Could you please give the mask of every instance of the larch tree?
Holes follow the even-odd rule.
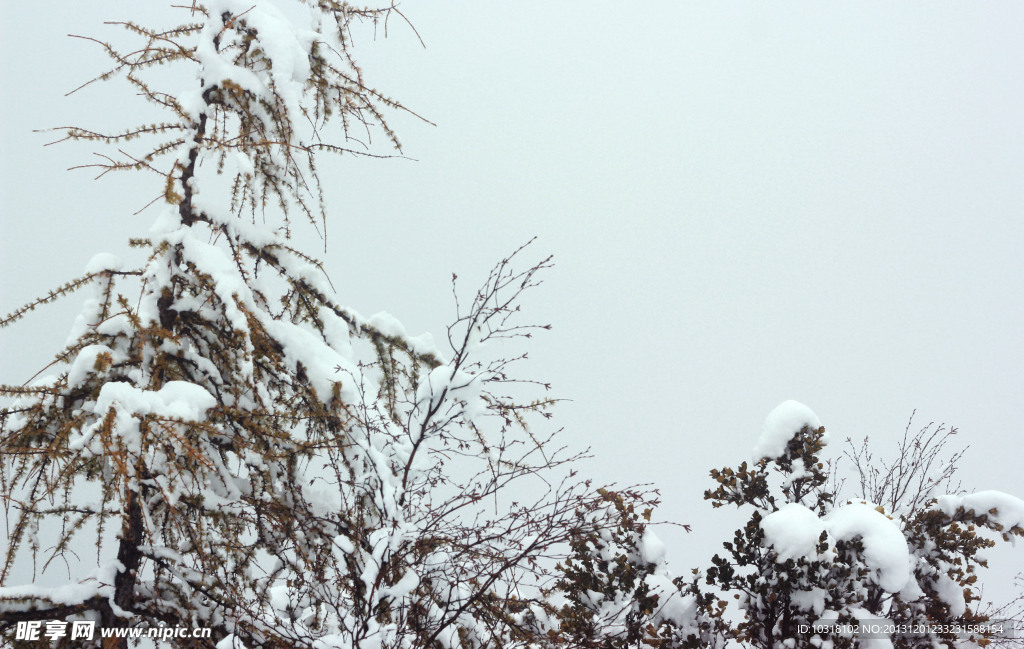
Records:
[[[293,219],[321,223],[325,213],[315,165],[318,153],[361,153],[353,129],[381,132],[397,147],[384,112],[405,109],[366,83],[351,50],[353,23],[402,18],[394,7],[359,9],[334,0],[211,0],[180,7],[182,23],[161,28],[119,23],[138,42],[123,48],[96,39],[114,63],[98,80],[123,78],[167,117],[108,134],[78,127],[63,128],[63,139],[113,146],[99,171],[140,171],[159,178],[163,207],[148,237],[130,241],[146,258],[134,267],[107,253],[95,256],[83,275],[6,317],[6,326],[40,305],[81,289],[91,292],[69,338],[44,377],[22,386],[0,386],[9,403],[0,413],[0,493],[11,535],[0,571],[0,634],[15,645],[136,647],[130,633],[162,628],[210,629],[209,638],[170,637],[182,647],[514,647],[530,643],[546,610],[540,596],[560,547],[567,547],[579,512],[592,499],[588,485],[571,476],[576,455],[552,446],[551,435],[529,424],[554,404],[543,383],[517,380],[510,367],[523,356],[488,355],[489,340],[529,337],[535,328],[519,322],[519,299],[551,261],[517,266],[513,255],[499,263],[472,299],[458,306],[445,355],[386,315],[366,318],[339,302],[319,262],[290,243]],[[57,587],[12,582],[19,570],[67,563],[76,574]],[[95,623],[95,636],[21,634],[30,620]],[[157,67],[194,71],[194,84],[183,92],[155,85]]]

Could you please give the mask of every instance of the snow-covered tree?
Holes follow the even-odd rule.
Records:
[[[984,528],[1005,538],[1024,535],[1024,500],[998,492],[952,495],[932,494],[931,489],[948,483],[947,472],[931,473],[927,447],[908,445],[903,472],[883,490],[868,490],[858,499],[841,501],[828,489],[833,467],[821,460],[828,438],[816,415],[800,403],[786,401],[769,415],[756,448],[754,465],[711,471],[719,487],[704,494],[717,507],[732,505],[753,510],[748,523],[725,546],[726,556],[715,555],[706,575],[706,583],[738,600],[742,615],[732,634],[743,643],[766,649],[803,646],[842,647],[870,641],[886,646],[914,648],[960,646],[969,639],[984,645],[995,635],[979,625],[989,619],[968,606],[979,598],[975,565],[985,565],[979,551],[996,543],[981,533]],[[903,631],[854,637],[833,625],[857,623],[900,624]],[[872,483],[866,463],[862,463],[861,486]],[[889,506],[868,500],[869,495]]]
[[[108,134],[77,127],[64,129],[64,139],[114,145],[100,172],[134,170],[156,174],[164,206],[148,236],[131,242],[146,258],[133,266],[108,253],[95,256],[83,275],[5,318],[8,325],[36,307],[80,288],[92,291],[68,339],[43,377],[27,385],[0,388],[13,402],[0,412],[0,491],[11,535],[0,571],[0,633],[7,637],[29,620],[92,621],[104,629],[209,628],[212,638],[174,640],[189,647],[512,647],[528,642],[548,556],[567,543],[590,489],[567,475],[576,455],[561,452],[529,421],[553,405],[543,383],[517,381],[509,367],[523,356],[488,355],[489,341],[529,336],[534,328],[518,322],[518,300],[550,263],[547,259],[517,270],[512,256],[502,261],[448,329],[449,352],[442,354],[428,338],[412,337],[389,315],[364,317],[338,300],[318,261],[297,249],[290,240],[294,215],[319,225],[324,217],[315,154],[359,152],[356,127],[398,143],[383,114],[403,107],[366,84],[350,48],[354,21],[384,21],[398,9],[358,9],[334,0],[214,0],[182,7],[182,23],[157,29],[126,21],[122,26],[140,42],[121,48],[101,42],[114,63],[99,79],[123,78],[168,117]],[[157,68],[192,70],[194,82],[183,92],[156,86]],[[13,581],[59,565],[71,575],[66,584],[50,586]],[[99,631],[92,640],[53,638],[54,645],[100,646]],[[105,647],[135,644],[123,638],[103,640]]]

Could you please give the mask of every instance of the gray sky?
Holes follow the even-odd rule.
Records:
[[[524,374],[553,381],[558,395],[571,399],[556,415],[569,444],[593,446],[592,474],[600,481],[651,482],[663,492],[663,518],[694,525],[693,535],[665,529],[671,563],[679,573],[706,561],[739,521],[702,504],[708,469],[747,460],[765,415],[785,398],[809,404],[839,441],[870,435],[881,454],[891,450],[914,408],[918,425],[942,421],[960,428],[960,444],[971,446],[961,476],[967,489],[1001,489],[1024,497],[1020,466],[1024,402],[1024,296],[1019,285],[1024,269],[1024,7],[1015,2],[846,2],[842,3],[652,2],[489,2],[411,0],[401,6],[427,44],[396,20],[386,41],[362,36],[365,73],[380,88],[437,124],[436,128],[399,115],[392,120],[413,161],[349,159],[324,167],[331,217],[327,262],[341,300],[365,314],[387,309],[413,333],[430,330],[439,341],[453,311],[448,282],[454,270],[471,290],[501,256],[538,234],[530,260],[554,252],[557,266],[525,306],[528,315],[555,328],[534,340]],[[121,86],[99,86],[62,98],[104,65],[96,47],[64,34],[117,34],[99,23],[138,15],[137,1],[92,3],[4,3],[0,11],[3,91],[0,95],[0,311],[5,312],[82,271],[97,251],[126,255],[128,236],[144,235],[157,211],[131,216],[161,190],[151,179],[137,175],[92,182],[90,173],[62,171],[89,159],[90,149],[40,146],[49,139],[30,130],[66,124],[129,123],[136,107]],[[26,380],[61,345],[81,300],[77,296],[0,333],[0,365],[5,383]],[[1024,570],[1024,549],[998,555],[1004,575]]]

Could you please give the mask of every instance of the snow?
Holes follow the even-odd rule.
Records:
[[[30,605],[26,603],[17,603],[17,600],[42,600],[55,605],[74,606],[96,596],[112,596],[115,575],[125,568],[119,561],[114,560],[97,566],[80,582],[64,584],[56,587],[46,587],[32,584],[9,587],[0,587],[0,600],[7,600],[0,603],[0,611],[29,610]]]
[[[248,323],[246,317],[237,308],[234,296],[246,296],[249,292],[234,263],[221,248],[201,240],[191,232],[191,228],[184,228],[172,236],[165,237],[169,243],[181,243],[183,261],[190,261],[215,279],[215,289],[218,296],[225,306],[225,313],[236,330],[247,331]]]
[[[912,577],[910,553],[904,536],[896,523],[867,503],[851,503],[835,509],[824,517],[824,521],[832,537],[838,540],[849,540],[859,537],[864,547],[864,558],[867,565],[875,569],[876,583],[889,593],[900,592]]]
[[[253,176],[255,172],[255,167],[251,158],[247,155],[241,152],[235,152],[233,156],[239,173],[246,176]]]
[[[100,589],[97,584],[83,583],[71,583],[53,587],[45,587],[33,585],[26,585],[0,588],[0,599],[39,599],[59,605],[73,606],[97,595]],[[4,602],[5,607],[12,608],[8,602]]]
[[[352,357],[353,353],[352,336],[348,324],[330,309],[326,307],[321,307],[318,311],[319,316],[324,325],[324,337],[325,341],[328,345],[339,353],[347,357]]]
[[[667,552],[664,542],[647,526],[644,531],[640,544],[640,550],[641,558],[644,562],[652,564],[660,564],[665,561]]]
[[[311,73],[309,58],[314,42],[328,40],[325,36],[311,29],[309,23],[304,27],[294,23],[272,3],[264,0],[212,0],[209,6],[210,16],[218,17],[225,16],[240,17],[256,37],[257,45],[251,49],[258,49],[269,62],[262,70],[255,71],[247,67],[235,65],[225,52],[231,48],[218,47],[214,40],[223,37],[224,25],[220,20],[212,19],[203,27],[195,53],[201,69],[200,74],[205,89],[229,81],[249,92],[266,106],[282,104],[288,120],[293,126],[303,122],[302,102],[305,94],[305,85]],[[180,94],[178,100],[183,109],[194,119],[207,110],[199,90]],[[287,169],[289,163],[283,156],[274,162]],[[259,116],[267,125],[273,122],[270,115],[265,114]],[[293,130],[291,136],[294,141],[286,144],[300,144]],[[263,110],[259,102],[251,105],[258,112]],[[243,174],[246,169],[244,162],[240,161]]]
[[[915,577],[908,580],[907,584],[898,593],[900,597],[903,601],[914,601],[926,595]],[[914,570],[913,565],[910,570]]]
[[[799,503],[787,503],[777,511],[767,515],[761,520],[761,527],[765,535],[765,544],[773,546],[780,560],[795,559],[813,554],[825,525],[812,510]]]
[[[812,473],[807,470],[802,459],[800,458],[792,459],[792,470],[786,477],[782,484],[784,488],[788,487],[795,482],[812,477]]]
[[[420,585],[420,578],[418,574],[411,569],[407,569],[402,577],[392,586],[380,590],[378,596],[379,599],[386,597],[396,601],[408,596]]]
[[[405,328],[398,319],[387,312],[380,312],[371,316],[367,321],[367,325],[379,332],[384,336],[402,339],[407,336]]]
[[[1000,491],[989,490],[963,495],[946,495],[938,497],[936,506],[948,516],[953,517],[959,508],[977,515],[986,515],[1001,526],[1003,530],[1008,530],[1015,526],[1024,528],[1024,500]]]
[[[285,612],[289,610],[291,603],[289,595],[289,589],[287,585],[277,585],[268,589],[269,600],[271,607],[279,611]]]
[[[649,593],[658,596],[659,607],[652,616],[655,621],[667,620],[674,623],[678,626],[684,628],[692,624],[696,614],[696,602],[692,596],[685,596],[680,593],[678,588],[667,574],[650,574],[645,577],[644,581],[650,588]]]
[[[418,355],[426,357],[432,357],[442,364],[446,362],[430,333],[424,333],[414,337],[408,334],[403,324],[391,314],[385,311],[376,313],[368,318],[364,318],[355,313],[351,312],[355,317],[356,321],[386,337],[399,339],[404,341],[412,352]]]
[[[352,360],[340,354],[329,346],[318,336],[304,327],[285,321],[266,318],[263,323],[269,333],[282,345],[289,368],[296,371],[299,363],[303,364],[308,379],[320,399],[326,404],[330,402],[335,383],[341,382],[340,396],[345,402],[352,403],[357,402],[360,398],[355,385],[356,378],[361,376],[361,372]],[[342,376],[352,377],[343,381]]]
[[[126,447],[133,452],[141,451],[138,423],[134,418],[149,415],[191,421],[203,420],[206,411],[216,405],[216,399],[202,387],[185,381],[169,381],[159,391],[143,390],[125,382],[113,382],[104,384],[93,406],[93,413],[104,413],[114,407],[117,413],[114,427],[118,434],[123,437]],[[103,418],[99,418],[88,426],[84,427],[78,435],[70,438],[68,446],[72,450],[85,449],[95,434],[103,425]],[[103,452],[99,449],[91,450],[96,453]]]
[[[805,426],[815,430],[821,427],[821,423],[817,416],[809,407],[796,401],[788,400],[776,407],[766,418],[759,438],[754,450],[755,461],[763,458],[774,459],[784,454],[789,441]]]
[[[105,345],[98,345],[89,345],[81,349],[68,371],[67,382],[68,389],[71,389],[79,385],[87,376],[95,371],[95,364],[98,357],[102,354],[111,354],[111,349]]]
[[[176,206],[168,205],[162,209],[162,210],[149,229],[150,233],[156,236],[165,235],[180,230],[181,226],[181,222],[180,215]]]
[[[234,65],[230,60],[219,52],[214,39],[218,39],[223,29],[223,24],[218,20],[209,20],[204,26],[195,53],[201,66],[201,74],[205,85],[204,89],[220,84],[228,80],[268,102],[273,102],[273,95],[261,77],[248,68]],[[226,5],[239,5],[239,2],[216,2],[211,8],[211,16],[242,13],[246,8],[237,9]],[[189,102],[186,106],[192,111],[196,110],[205,111],[205,105]],[[183,151],[187,153],[187,149],[183,147]]]
[[[121,259],[115,255],[108,253],[100,253],[93,256],[86,266],[85,273],[90,274],[100,273],[107,270],[118,271],[123,268],[123,263]]]
[[[442,365],[421,374],[416,398],[417,402],[424,402],[428,404],[427,408],[432,409],[446,392],[449,389],[454,369],[447,365]]]
[[[202,387],[185,381],[169,381],[158,391],[141,390],[127,383],[120,382],[108,383],[103,386],[97,399],[95,412],[103,412],[113,406],[118,406],[140,416],[149,415],[193,421],[203,420],[205,412],[216,405],[216,399]]]
[[[343,553],[347,555],[355,552],[355,546],[345,535],[337,535],[334,539],[335,544],[341,551]]]
[[[811,612],[819,617],[825,612],[826,599],[828,594],[826,590],[816,587],[806,590],[798,590],[791,593],[791,601],[793,605],[802,610]]]
[[[407,336],[406,341],[413,353],[425,357],[432,357],[442,364],[446,362],[444,356],[440,351],[432,335],[428,331],[416,336]]]
[[[478,376],[461,370],[456,370],[452,365],[440,365],[429,371],[421,371],[416,398],[417,404],[422,404],[425,410],[431,411],[444,399],[458,400],[463,406],[461,414],[466,421],[473,421],[488,410],[482,395],[482,382]]]
[[[250,0],[222,0],[217,3],[235,15],[243,15],[246,22],[256,29],[260,46],[272,65],[269,71],[276,91],[284,100],[292,124],[299,124],[302,116],[300,105],[304,85],[310,74],[309,53],[313,41],[317,35],[311,31],[297,29],[279,9],[269,2],[254,2]]]
[[[886,591],[894,593],[903,590],[912,578],[911,559],[906,540],[896,523],[867,503],[852,503],[836,508],[821,519],[810,509],[798,503],[789,503],[762,519],[761,527],[765,535],[764,544],[772,546],[777,553],[780,561],[802,557],[813,557],[822,532],[826,530],[831,546],[837,541],[860,538],[864,547],[863,558],[866,565],[874,570],[873,580]]]
[[[86,334],[95,320],[99,309],[99,301],[94,298],[88,298],[84,302],[80,313],[76,316],[66,338],[65,346],[71,346],[76,344],[82,336]]]
[[[962,587],[958,583],[943,572],[938,572],[932,585],[938,598],[948,606],[952,616],[957,617],[963,615],[966,610],[966,601]]]

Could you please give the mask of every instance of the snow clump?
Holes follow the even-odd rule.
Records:
[[[814,431],[822,426],[818,416],[807,406],[794,400],[787,400],[779,405],[769,414],[765,420],[760,437],[754,449],[754,457],[755,461],[763,458],[772,459],[778,458],[785,453],[788,443],[805,425]]]
[[[873,580],[887,592],[894,593],[903,590],[913,578],[911,570],[912,561],[906,539],[896,523],[867,503],[855,502],[836,508],[820,519],[811,509],[797,503],[788,503],[762,519],[760,528],[765,532],[764,545],[773,547],[781,561],[806,557],[812,560],[817,555],[816,547],[824,530],[831,546],[836,541],[860,538],[864,548],[863,557],[866,565],[874,570]]]

